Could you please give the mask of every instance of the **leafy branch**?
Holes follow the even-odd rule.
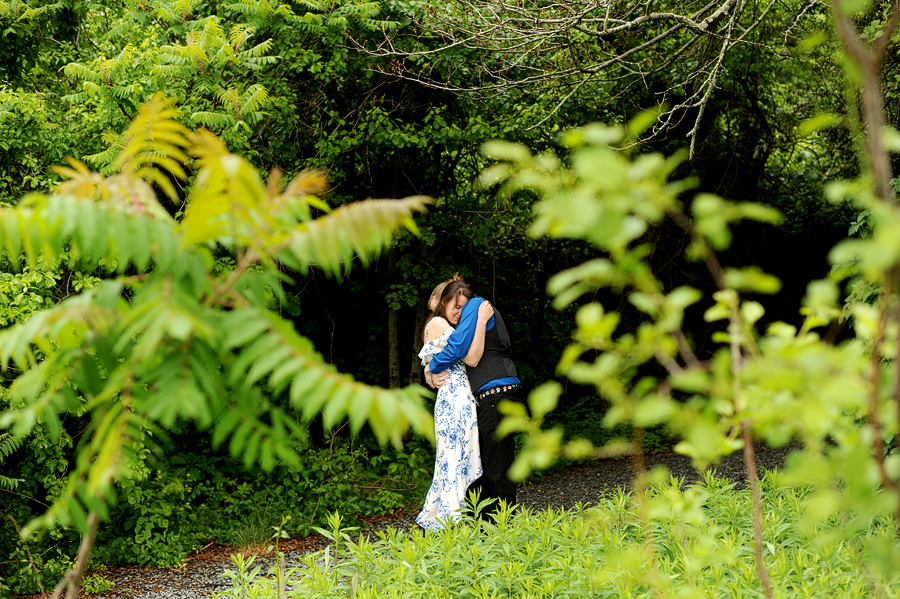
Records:
[[[415,231],[413,214],[425,210],[428,198],[366,201],[334,210],[316,196],[328,188],[321,173],[303,172],[282,188],[277,172],[265,184],[251,165],[208,132],[192,133],[181,124],[172,100],[158,96],[143,106],[125,133],[113,174],[103,176],[74,160],[57,172],[67,178],[51,196],[34,196],[12,208],[0,208],[0,246],[14,263],[35,264],[42,259],[66,264],[114,265],[107,279],[0,333],[0,367],[22,369],[10,390],[15,406],[0,415],[0,425],[17,438],[40,425],[54,438],[61,437],[61,420],[68,414],[89,414],[92,423],[76,449],[75,466],[49,510],[22,530],[28,536],[35,528],[74,525],[88,546],[60,587],[77,588],[99,520],[105,519],[118,481],[138,458],[134,453],[145,430],[169,429],[179,422],[192,422],[247,465],[270,470],[280,463],[297,463],[305,432],[294,416],[273,400],[286,392],[290,408],[307,420],[321,412],[327,426],[348,418],[354,432],[368,422],[380,442],[398,445],[409,428],[433,439],[433,421],[423,401],[427,393],[421,386],[388,390],[361,384],[334,368],[272,308],[272,298],[280,295],[285,266],[306,274],[311,267],[340,278],[356,256],[365,263],[382,251],[400,226]],[[186,180],[188,171],[196,173],[181,222],[174,220],[157,197],[155,189],[175,200],[171,180]],[[232,251],[236,258],[234,269],[218,271],[212,252]],[[13,447],[4,435],[0,449]]]

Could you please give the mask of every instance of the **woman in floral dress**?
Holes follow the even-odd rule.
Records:
[[[442,529],[446,522],[459,520],[465,507],[466,489],[482,474],[475,401],[469,383],[464,363],[476,366],[483,353],[486,324],[494,312],[488,301],[480,305],[475,336],[466,357],[449,368],[447,381],[439,388],[434,411],[437,448],[433,481],[426,498],[424,507],[415,521],[425,529]],[[419,355],[424,366],[443,349],[459,320],[462,307],[473,295],[467,286],[456,284],[455,279],[436,289],[429,306],[433,311],[423,333],[425,343]]]

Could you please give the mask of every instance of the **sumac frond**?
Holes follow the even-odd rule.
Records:
[[[433,439],[433,419],[422,403],[424,389],[414,387],[401,390],[387,390],[358,383],[326,362],[307,339],[297,334],[291,323],[272,314],[248,308],[227,313],[222,328],[228,332],[223,348],[228,351],[238,351],[237,358],[230,367],[229,382],[237,388],[250,387],[262,381],[275,394],[289,389],[291,405],[309,419],[321,411],[327,428],[349,416],[352,431],[357,432],[367,422],[381,443],[389,440],[399,446],[404,431],[410,427]]]
[[[93,82],[97,83],[101,81],[101,75],[89,67],[76,62],[68,63],[63,69],[63,72],[66,76]]]
[[[399,227],[404,226],[415,232],[416,228],[412,217],[415,212],[423,211],[431,199],[423,196],[396,200],[368,200],[342,206],[333,213],[309,222],[299,224],[289,234],[277,256],[282,261],[293,268],[305,273],[312,265],[338,277],[349,271],[352,259],[357,256],[363,264],[367,264],[378,256],[388,243],[393,231]]]
[[[191,120],[211,129],[221,130],[233,125],[236,119],[230,115],[206,111],[199,111],[191,115]]]
[[[212,433],[214,445],[228,443],[229,451],[246,465],[270,469],[280,462],[295,464],[306,433],[292,412],[299,411],[307,420],[320,411],[327,426],[349,417],[354,432],[368,422],[380,442],[398,443],[409,428],[433,438],[433,419],[423,404],[423,387],[387,390],[358,383],[326,362],[311,343],[269,307],[272,297],[283,298],[281,261],[303,272],[313,265],[341,277],[355,253],[365,262],[385,248],[398,226],[413,229],[412,214],[425,208],[428,198],[362,202],[333,211],[316,196],[328,189],[323,173],[303,172],[283,189],[275,172],[265,184],[254,167],[208,131],[190,133],[179,122],[171,101],[156,95],[121,137],[112,133],[105,140],[121,147],[113,166],[119,173],[103,177],[75,159],[56,171],[65,179],[51,195],[29,195],[13,208],[0,208],[0,247],[14,264],[36,264],[40,259],[88,270],[102,268],[108,278],[81,289],[52,308],[35,311],[25,322],[0,330],[0,367],[22,368],[10,390],[18,409],[0,413],[0,428],[20,438],[40,424],[54,438],[61,438],[64,419],[71,414],[89,415],[72,469],[49,511],[23,529],[26,534],[39,526],[73,526],[84,534],[94,513],[104,519],[113,483],[125,473],[145,430],[165,430],[188,422]],[[158,202],[157,189],[177,198],[171,178],[185,180],[188,162],[195,171],[184,216],[179,225]],[[237,108],[256,116],[268,95],[260,85],[224,93]],[[235,260],[222,272],[209,247],[233,248]],[[232,117],[196,112],[191,119],[211,122]],[[288,394],[290,407],[277,407],[274,396]],[[198,43],[218,25],[207,20]],[[10,479],[0,479],[0,488],[16,484]],[[0,460],[10,450],[0,444]]]

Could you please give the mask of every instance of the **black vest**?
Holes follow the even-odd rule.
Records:
[[[509,335],[502,318],[495,308],[494,317],[494,326],[485,333],[484,353],[477,367],[467,367],[467,372],[471,388],[473,392],[492,380],[509,377],[518,377],[516,368],[511,358],[511,344]]]

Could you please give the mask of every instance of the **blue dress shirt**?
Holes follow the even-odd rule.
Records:
[[[439,373],[466,356],[472,343],[477,325],[478,310],[484,299],[476,296],[466,302],[462,309],[460,320],[453,333],[449,336],[448,341],[444,349],[433,357],[428,369],[433,373]],[[516,377],[506,377],[490,381],[473,392],[478,393],[500,386],[507,385],[520,384],[520,380]],[[486,331],[492,329],[495,323],[495,319],[492,315],[486,326]]]

